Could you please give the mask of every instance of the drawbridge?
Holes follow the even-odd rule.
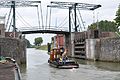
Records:
[[[72,2],[51,2],[50,5],[47,5],[46,20],[45,22],[45,18],[43,21],[43,17],[44,18],[42,9],[41,5],[41,1],[33,1],[21,0],[15,1],[17,0],[6,0],[8,1],[4,0],[6,1],[1,1],[0,4],[0,8],[6,8],[10,9],[8,16],[7,21],[5,25],[6,25],[6,31],[8,31],[9,33],[10,30],[14,32],[22,32],[24,34],[42,33],[46,33],[63,34],[67,34],[71,32],[79,32],[78,28],[82,28],[80,23],[80,21],[83,23],[84,23],[81,15],[80,14],[81,13],[76,11],[79,10],[77,11],[82,10],[90,10],[92,11],[100,7],[101,7],[101,5],[91,4],[84,3]],[[38,22],[38,26],[34,26],[26,27],[28,26],[22,27],[23,26],[18,27],[16,23],[16,16],[17,14],[16,9],[21,8],[21,7],[24,8],[29,7],[33,7],[37,8]],[[66,15],[68,15],[68,19],[67,22],[64,22],[65,21],[64,19],[62,23],[61,21],[61,27],[56,25],[57,26],[52,26],[51,23],[51,17],[52,11],[50,11],[54,8],[59,9],[65,9],[67,10],[69,14]],[[24,18],[22,22],[24,22],[28,23]],[[77,15],[78,13],[80,17],[80,19],[79,19]],[[65,25],[66,23],[68,24],[67,27]],[[19,15],[19,17],[20,17],[22,18],[23,17]],[[46,25],[43,24],[47,23],[46,24]],[[71,27],[72,25],[73,27],[73,28]],[[32,14],[32,11],[31,12]],[[84,27],[84,24],[83,25]],[[64,26],[66,27],[63,27]]]

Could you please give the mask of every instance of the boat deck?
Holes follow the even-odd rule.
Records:
[[[5,62],[7,63],[0,63],[0,80],[15,80],[14,69],[15,68],[13,63]]]

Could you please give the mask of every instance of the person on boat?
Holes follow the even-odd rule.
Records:
[[[60,53],[60,49],[58,47],[56,50],[56,61],[59,62],[61,56]]]
[[[57,50],[58,49],[54,48],[54,57],[56,60],[57,56]]]
[[[54,61],[54,49],[52,49],[50,53],[50,61]]]
[[[62,46],[60,49],[60,56],[61,54],[61,57],[64,52],[65,50]]]
[[[59,56],[58,50],[56,47],[54,50],[54,60],[58,62],[59,62],[59,59],[58,54]]]
[[[62,55],[62,60],[65,65],[67,57],[68,50],[69,49],[65,49],[64,53]]]

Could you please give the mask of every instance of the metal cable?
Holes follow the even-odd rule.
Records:
[[[80,16],[80,18],[84,28],[85,29],[84,21],[83,21],[81,13],[79,9],[78,8],[78,12]]]
[[[47,28],[47,24],[48,12],[48,8],[47,6],[46,17],[46,26]],[[46,29],[46,28],[45,27],[45,29]]]
[[[64,24],[59,27],[60,28],[61,28],[66,24],[67,24],[68,21],[67,20]]]
[[[77,16],[76,14],[77,18],[80,28],[79,26],[79,31],[81,29],[82,32],[82,29],[80,21],[78,17],[78,14]]]
[[[20,17],[28,26],[33,27],[25,20],[24,19],[19,13],[19,12],[16,11],[18,15],[19,17],[20,15]]]
[[[9,22],[10,16],[12,9],[11,7],[10,10],[8,17],[6,24],[6,28],[5,26],[6,30]]]
[[[72,20],[71,22],[73,22],[72,25],[73,23],[72,29],[76,30],[75,29],[74,26],[75,26],[74,22],[73,13],[71,19],[72,17],[71,21]]]
[[[50,30],[51,18],[51,9],[50,7],[50,11],[49,20],[49,28]]]
[[[21,20],[21,18],[17,15],[16,15],[19,20],[26,26],[27,26],[29,25],[25,24],[23,20]]]
[[[12,17],[10,23],[8,30],[8,32],[9,32],[13,19]]]
[[[37,7],[37,11],[38,19],[39,29],[40,27],[40,18],[38,6]]]
[[[64,20],[60,23],[58,27],[59,27],[64,23],[67,18],[67,15]]]
[[[43,28],[44,30],[43,19],[42,8],[41,3],[40,5],[41,15],[41,19]]]

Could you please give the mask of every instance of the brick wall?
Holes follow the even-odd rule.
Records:
[[[26,63],[26,44],[24,40],[20,39],[6,38],[0,38],[0,55],[5,56],[9,57],[7,56],[14,58],[19,64],[24,63]]]

